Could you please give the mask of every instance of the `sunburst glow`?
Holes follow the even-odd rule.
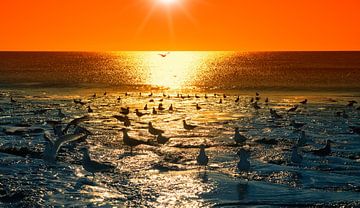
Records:
[[[178,0],[159,0],[160,2],[168,4],[176,2]]]

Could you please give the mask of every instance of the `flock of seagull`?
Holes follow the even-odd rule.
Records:
[[[61,120],[67,116],[59,108],[57,115],[60,121],[50,120],[45,122],[52,127],[53,132],[45,131],[43,137],[46,142],[42,157],[47,163],[56,163],[57,154],[61,147],[65,144],[87,138],[92,133],[83,127],[79,126],[80,123],[87,121],[91,119],[91,115],[86,115],[72,120],[63,128]],[[130,148],[130,154],[133,155],[133,148],[139,145],[152,145],[155,143],[151,140],[145,141],[131,137],[128,133],[131,130],[125,127],[131,127],[131,122],[128,116],[130,113],[130,107],[121,107],[120,112],[121,115],[113,115],[114,118],[123,123],[124,127],[121,129],[123,137],[123,143]],[[249,160],[250,156],[250,152],[242,147],[249,138],[241,134],[239,128],[235,127],[234,135],[232,139],[240,149],[236,152],[240,159],[237,166],[237,172],[248,171],[252,168]],[[82,164],[83,168],[94,176],[98,172],[106,172],[111,171],[117,167],[109,163],[99,162],[91,159],[88,148],[84,147],[80,149],[83,155]],[[306,124],[290,120],[290,126],[299,131],[300,135],[298,139],[294,144],[291,151],[290,161],[295,164],[302,163],[303,157],[299,152],[300,148],[307,144],[307,137],[305,131],[301,130]],[[148,132],[153,135],[157,143],[162,145],[168,142],[171,138],[163,136],[164,131],[155,127],[152,122],[148,122]],[[197,165],[206,168],[209,162],[209,158],[206,153],[205,144],[199,145],[199,152],[196,158]],[[161,102],[157,108],[153,107],[150,113],[147,103],[143,109],[147,112],[142,112],[136,108],[134,112],[139,119],[143,116],[148,114],[156,114],[160,111],[166,110]],[[331,140],[327,140],[325,145],[322,149],[317,149],[310,151],[315,155],[323,157],[331,154]],[[262,109],[257,102],[260,100],[260,94],[256,92],[255,96],[250,101],[250,106],[256,110]],[[88,113],[94,112],[89,103],[80,99],[74,99],[73,102],[77,105],[86,106]],[[287,110],[287,113],[296,112],[300,105],[306,105],[309,100],[305,99]],[[276,110],[269,108],[270,114],[273,120],[284,118]],[[199,126],[189,124],[183,119],[183,128],[188,131],[192,131]],[[335,112],[335,116],[341,116],[347,119],[348,115],[343,111]],[[221,95],[215,93],[213,97],[220,97],[219,102],[221,104],[223,99],[227,98],[226,94]],[[360,134],[360,127],[356,126],[349,126],[354,132]],[[266,144],[277,142],[270,139],[264,139],[259,142]],[[176,98],[190,98],[190,95],[184,96],[181,94],[177,94]],[[355,101],[349,101],[348,107],[354,107]],[[9,101],[13,104],[18,102],[15,99],[11,97]],[[172,111],[175,109],[171,103],[167,111]],[[155,101],[152,99],[153,93],[149,93],[150,103]],[[197,103],[195,109],[199,111],[202,107]],[[266,98],[263,104],[268,105],[270,99]],[[240,98],[238,95],[235,100],[237,104],[240,100]],[[121,102],[123,98],[119,96],[116,101]],[[201,98],[196,93],[194,98]],[[163,93],[163,97],[171,97]],[[125,93],[125,96],[132,96],[128,93]],[[90,96],[95,99],[97,95]],[[205,93],[204,98],[207,99],[208,97]],[[0,112],[5,112],[1,107]],[[360,106],[355,109],[360,110]],[[103,96],[106,96],[106,91]]]

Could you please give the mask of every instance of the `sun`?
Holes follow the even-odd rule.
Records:
[[[158,0],[162,3],[169,4],[176,2],[178,0]]]

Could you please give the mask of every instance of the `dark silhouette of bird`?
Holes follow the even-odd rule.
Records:
[[[157,135],[163,134],[164,132],[164,131],[153,127],[152,122],[149,122],[148,125],[148,132],[151,134],[156,136]]]
[[[224,93],[223,96],[224,99],[227,98],[227,97]]]
[[[196,106],[196,110],[201,110],[201,108],[197,103]]]
[[[148,110],[148,108],[147,104],[146,104],[143,109],[146,110]]]
[[[124,108],[122,107],[121,106],[120,113],[124,115],[128,115],[130,112],[129,107]]]
[[[286,111],[289,113],[290,112],[295,112],[297,110],[299,106],[297,105],[295,105]]]
[[[157,114],[157,112],[155,108],[156,107],[153,107],[152,114]]]
[[[240,134],[239,129],[237,126],[235,129],[235,134],[233,138],[236,143],[236,144],[240,144],[245,142],[247,138],[244,136]]]
[[[200,145],[200,148],[199,153],[196,159],[197,160],[197,164],[200,166],[204,166],[205,170],[208,163],[209,159],[207,155],[206,154],[205,149],[205,145],[201,144],[203,145]]]
[[[100,172],[109,172],[114,170],[115,168],[115,166],[109,163],[102,163],[95,161],[90,158],[89,151],[87,148],[82,148],[81,151],[83,154],[83,158],[82,165],[85,170],[91,173],[92,173],[93,177],[95,176],[95,173]]]
[[[325,147],[324,147],[320,149],[314,150],[311,152],[315,155],[320,156],[326,156],[330,154],[331,152],[331,140],[327,140]]]
[[[12,98],[14,97],[10,97],[10,102],[12,103],[16,103],[17,101]]]
[[[169,108],[169,111],[173,111],[173,105],[171,104]]]
[[[257,91],[255,95],[258,96],[260,95]]]
[[[240,99],[238,95],[237,98],[235,100],[236,103],[239,102]]]
[[[159,53],[158,55],[162,57],[163,58],[164,58],[171,53],[169,52],[165,53]]]
[[[279,119],[284,118],[276,112],[276,110],[270,108],[270,111],[271,117],[275,119]]]
[[[147,114],[148,113],[144,113],[140,112],[137,108],[135,111],[135,112],[138,117],[141,117]]]
[[[306,125],[305,123],[297,122],[293,120],[291,120],[290,123],[290,125],[297,129],[301,128]]]
[[[163,144],[167,143],[170,139],[169,137],[166,137],[161,134],[157,135],[157,141],[159,144]]]
[[[183,125],[184,129],[188,130],[192,130],[196,128],[198,126],[195,125],[187,124],[185,120],[183,120]]]
[[[161,102],[158,106],[158,110],[162,111],[166,109],[164,108],[162,103]]]
[[[205,94],[204,97],[206,99],[209,97]]]
[[[93,113],[93,111],[91,107],[89,105],[87,108],[88,113]]]
[[[355,103],[356,105],[357,101],[353,100],[352,100],[347,102],[350,102],[346,105],[349,107],[353,107]]]
[[[129,125],[130,127],[131,123],[128,117],[129,116],[116,115],[112,116],[118,120],[118,121],[123,122],[124,126],[128,127]]]
[[[123,141],[125,145],[130,146],[131,150],[130,151],[131,155],[133,151],[133,147],[135,147],[142,144],[149,144],[149,142],[147,141],[138,140],[133,138],[128,135],[128,132],[129,130],[125,128],[121,129],[121,130],[123,133]]]
[[[196,94],[195,93],[195,98],[200,98],[200,96],[199,96]]]
[[[222,104],[222,99],[220,97],[219,104]]]
[[[252,107],[256,110],[258,110],[262,108],[257,104],[259,103],[255,102],[253,104],[252,102]]]
[[[303,104],[307,104],[307,101],[309,100],[306,99],[298,103]]]

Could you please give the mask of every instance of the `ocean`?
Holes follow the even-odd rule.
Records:
[[[49,207],[53,206],[80,207],[234,207],[307,207],[338,206],[353,207],[360,206],[360,138],[358,130],[360,123],[360,52],[278,52],[174,51],[166,52],[150,51],[140,52],[0,52],[0,207]],[[68,129],[70,134],[78,131],[77,126],[87,129],[91,134],[81,141],[64,144],[57,153],[57,162],[49,163],[41,157],[48,141],[43,138],[46,131],[56,138],[52,123],[57,122],[63,129],[71,120],[88,115],[86,120]],[[92,160],[111,163],[115,168],[112,172],[96,173],[94,177],[82,167],[82,153],[79,149],[88,147]],[[123,141],[123,128],[128,128],[130,136],[146,143],[133,148],[133,154],[129,153],[130,149]],[[250,170],[242,171],[237,168],[240,148],[249,153]],[[157,138],[148,132],[149,121],[157,128],[164,130],[163,136],[170,138],[165,144],[158,143]],[[208,167],[198,167],[196,159],[201,145],[205,145],[205,151],[209,158]],[[121,107],[130,109],[128,116],[131,125],[126,125],[113,117],[120,114]],[[314,151],[325,146],[327,140],[331,140],[331,152],[325,156],[317,156]],[[245,142],[236,144],[233,138],[236,126],[245,138]],[[303,161],[296,163],[291,160],[293,146],[298,146],[298,151]],[[183,121],[198,126],[193,130],[184,130]],[[299,146],[298,141],[304,133],[306,142]],[[146,115],[140,117],[135,114],[135,108]],[[276,111],[279,118],[270,113],[270,109]],[[299,103],[307,99],[307,104]]]

